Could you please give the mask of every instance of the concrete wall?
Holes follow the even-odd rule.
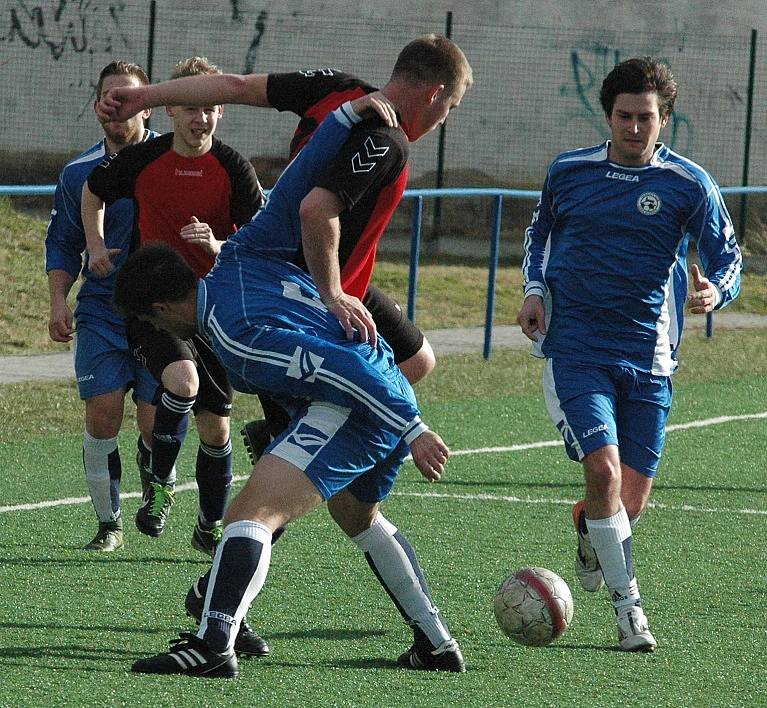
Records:
[[[757,62],[757,97],[751,151],[751,183],[767,183],[767,1],[714,4],[679,0],[639,2],[536,1],[500,2],[480,0],[453,8],[453,35],[474,65],[476,85],[447,125],[446,164],[453,183],[534,186],[539,184],[549,160],[562,149],[599,142],[607,135],[597,99],[599,81],[618,59],[647,52],[667,58],[681,86],[675,121],[662,137],[672,146],[708,167],[722,184],[738,184],[742,168],[750,35],[752,26],[761,32]],[[328,66],[350,70],[377,84],[385,82],[400,46],[426,31],[445,31],[445,3],[430,1],[406,4],[398,0],[365,0],[361,2],[282,0],[278,2],[177,0],[157,3],[153,75],[156,80],[167,77],[178,58],[205,53],[227,72],[266,71]],[[0,70],[3,76],[1,152],[75,153],[100,137],[91,109],[95,77],[102,66],[116,56],[147,64],[149,5],[147,1],[95,2],[88,0],[0,0]],[[295,122],[292,117],[245,107],[228,107],[219,137],[251,157],[283,157]],[[414,179],[435,170],[437,138],[431,134],[414,148]],[[166,131],[171,124],[156,110],[153,128]]]

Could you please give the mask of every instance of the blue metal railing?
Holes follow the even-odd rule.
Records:
[[[506,189],[498,188],[442,188],[440,189],[409,189],[404,192],[404,197],[414,199],[416,203],[413,210],[408,291],[407,316],[414,322],[416,317],[417,284],[421,244],[424,198],[477,197],[490,197],[494,199],[494,207],[490,238],[483,352],[484,359],[489,359],[491,355],[497,273],[499,256],[503,199],[507,197],[513,199],[538,199],[541,193],[536,190]],[[54,195],[56,185],[0,185],[0,196],[8,195],[17,196]],[[749,186],[745,187],[721,187],[722,194],[767,194],[767,186]],[[706,326],[706,336],[713,337],[713,316],[708,312]]]

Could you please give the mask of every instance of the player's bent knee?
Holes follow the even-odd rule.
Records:
[[[97,439],[109,439],[116,436],[119,432],[123,421],[124,401],[125,391],[119,390],[90,398],[85,401],[85,425],[87,433]]]
[[[197,395],[199,388],[199,379],[195,364],[189,360],[183,360],[174,362],[166,367],[163,371],[161,377],[161,381],[164,388],[168,391],[180,397],[190,398]]]

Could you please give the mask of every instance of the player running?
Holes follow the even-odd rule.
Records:
[[[147,144],[134,146],[93,169],[83,190],[82,211],[91,266],[98,275],[108,276],[112,269],[112,253],[105,248],[101,215],[105,205],[126,197],[133,200],[138,207],[134,227],[137,241],[142,245],[155,242],[168,243],[180,253],[200,277],[208,272],[225,239],[253,216],[262,203],[262,190],[250,161],[214,137],[224,108],[216,103],[198,107],[176,104],[165,107],[173,122],[173,130]],[[134,355],[148,367],[162,385],[153,430],[150,483],[135,519],[140,532],[156,538],[163,532],[174,498],[176,460],[187,433],[189,413],[193,411],[200,438],[195,471],[200,494],[198,518],[192,536],[192,546],[210,556],[221,532],[221,522],[232,480],[232,450],[229,421],[233,394],[224,372],[205,338],[196,336],[186,341],[158,332],[150,325],[134,320],[128,323],[128,338]],[[176,65],[174,77],[220,74],[219,69],[203,57],[193,57]]]
[[[600,98],[612,138],[598,146],[562,153],[550,166],[536,212],[525,235],[524,302],[517,321],[546,359],[543,384],[547,410],[563,437],[568,456],[584,465],[586,495],[572,510],[578,537],[576,573],[584,589],[593,593],[606,584],[616,613],[620,648],[625,651],[652,651],[657,647],[643,610],[632,558],[632,528],[646,507],[664,446],[665,426],[672,400],[671,375],[676,368],[686,300],[692,313],[703,313],[724,307],[739,295],[741,256],[722,196],[712,177],[698,165],[656,141],[672,115],[678,88],[668,68],[650,57],[620,62],[603,81]],[[696,244],[705,277],[696,264],[691,265],[693,293],[687,296],[687,254],[690,241]]]
[[[124,546],[120,496],[122,466],[117,437],[123,421],[125,398],[129,389],[133,387],[139,435],[137,459],[143,486],[148,485],[149,461],[154,412],[153,401],[158,382],[132,357],[128,344],[124,319],[113,310],[111,301],[115,275],[101,279],[94,271],[90,259],[83,262],[86,240],[80,213],[82,188],[92,170],[107,158],[132,145],[150,140],[158,135],[145,128],[144,123],[151,111],[147,109],[122,122],[101,119],[104,138],[68,163],[59,177],[45,243],[45,256],[50,298],[49,335],[54,342],[70,342],[75,335],[74,363],[79,393],[85,404],[85,429],[83,435],[83,460],[88,488],[98,523],[96,535],[84,548],[91,551],[112,552]],[[133,203],[121,198],[106,209],[104,230],[107,248],[117,249],[113,269],[119,269],[127,257],[132,239]],[[100,73],[96,87],[97,101],[110,87],[147,85],[148,79],[143,69],[135,63],[117,60],[105,66]],[[83,277],[74,314],[67,303],[69,292],[81,272]]]

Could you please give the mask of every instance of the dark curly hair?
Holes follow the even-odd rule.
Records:
[[[116,310],[126,317],[153,314],[152,302],[179,302],[185,299],[191,291],[197,289],[198,276],[178,252],[165,245],[148,245],[131,254],[117,274],[113,296],[113,303]]]
[[[638,94],[653,91],[658,95],[659,112],[661,118],[667,117],[672,113],[677,95],[677,85],[669,68],[658,60],[649,57],[633,58],[622,62],[616,65],[603,81],[600,92],[600,102],[605,113],[611,115],[617,95],[621,93]]]

